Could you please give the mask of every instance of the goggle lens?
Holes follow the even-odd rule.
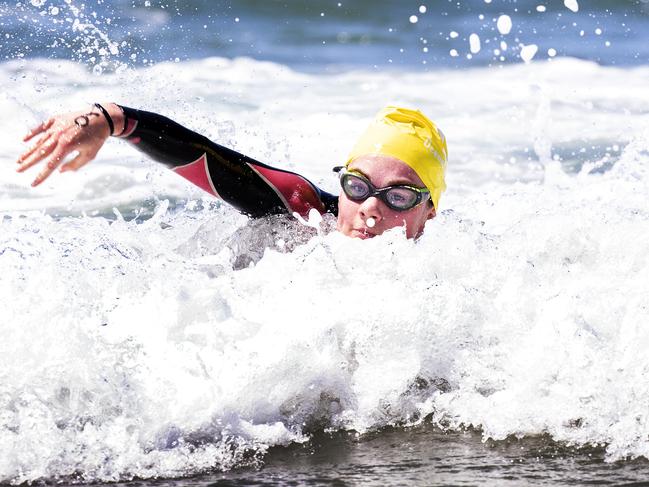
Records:
[[[348,174],[343,177],[343,189],[349,198],[355,200],[361,200],[367,198],[371,191],[371,190],[367,182],[360,178],[352,175]]]
[[[385,197],[389,205],[395,208],[404,209],[409,209],[416,205],[419,199],[419,194],[412,190],[407,188],[392,188],[385,192]]]

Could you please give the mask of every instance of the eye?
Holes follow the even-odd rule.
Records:
[[[394,206],[400,208],[407,208],[413,205],[417,199],[417,193],[407,188],[391,188],[386,194],[386,198],[389,203]]]
[[[369,193],[369,188],[367,184],[361,179],[357,177],[351,176],[347,176],[344,181],[344,187],[346,194],[352,198],[362,198]]]

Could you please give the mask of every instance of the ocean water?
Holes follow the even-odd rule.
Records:
[[[116,61],[139,67],[162,61],[182,61],[212,56],[245,57],[276,62],[306,71],[338,70],[364,66],[382,70],[387,66],[420,70],[442,66],[460,68],[520,62],[521,45],[535,45],[539,47],[538,60],[556,56],[566,56],[592,60],[601,64],[628,66],[647,63],[649,51],[644,34],[649,26],[649,3],[645,0],[551,0],[474,0],[404,1],[400,2],[359,0],[266,1],[244,0],[125,0],[80,2],[76,0],[1,0],[0,5],[0,24],[4,33],[0,42],[0,59],[47,57],[73,59],[101,69],[114,68]],[[478,37],[481,49],[471,49],[471,34]]]
[[[352,2],[89,2],[0,2],[0,113],[0,464],[0,484],[61,483],[149,485],[467,485],[628,484],[649,478],[649,302],[649,103],[648,8],[646,2]],[[95,161],[78,173],[56,174],[36,190],[29,187],[32,175],[13,172],[24,131],[50,114],[75,109],[96,101],[110,100],[162,113],[193,129],[264,162],[300,172],[330,192],[338,191],[331,168],[340,163],[375,112],[388,102],[418,107],[437,122],[449,139],[448,191],[442,196],[440,212],[417,241],[408,241],[399,229],[365,242],[332,232],[333,218],[249,220],[115,139],[108,142]]]

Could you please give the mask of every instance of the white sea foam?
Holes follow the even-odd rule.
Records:
[[[473,424],[491,438],[548,433],[558,441],[606,444],[610,459],[649,454],[646,373],[649,368],[646,296],[649,289],[649,206],[649,127],[648,68],[609,68],[562,57],[549,62],[459,72],[403,73],[352,72],[336,75],[306,75],[269,63],[217,59],[162,65],[127,75],[94,77],[67,62],[3,63],[1,109],[15,117],[0,120],[2,143],[0,238],[0,446],[0,482],[19,482],[79,475],[87,481],[186,475],[258,461],[268,446],[304,440],[310,430],[320,428],[367,430],[431,419],[447,427]],[[21,131],[48,113],[110,98],[160,112],[263,161],[297,170],[333,192],[337,187],[329,168],[343,160],[354,139],[384,102],[419,107],[442,127],[449,141],[449,187],[439,214],[418,242],[407,241],[398,229],[380,238],[362,241],[304,227],[291,219],[252,223],[225,205],[185,205],[183,198],[201,199],[201,193],[114,140],[97,161],[77,174],[55,175],[42,189],[28,189],[29,177],[11,171]],[[142,222],[82,216],[95,210],[103,214],[151,203],[158,213]]]

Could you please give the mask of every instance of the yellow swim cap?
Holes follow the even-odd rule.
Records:
[[[371,154],[379,154],[398,158],[412,168],[430,191],[432,201],[436,210],[442,192],[446,189],[445,174],[448,154],[445,136],[434,123],[419,111],[392,106],[388,106],[379,112],[373,121],[357,142],[352,151],[346,164],[348,166],[352,161],[360,156]]]

